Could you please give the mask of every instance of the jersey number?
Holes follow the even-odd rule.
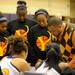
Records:
[[[5,68],[3,69],[2,70],[3,75],[9,75],[9,70]]]

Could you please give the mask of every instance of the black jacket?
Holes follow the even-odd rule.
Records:
[[[30,26],[31,27],[36,24],[36,22],[31,20],[27,19],[23,22],[19,21],[21,20],[15,19],[17,20],[14,20],[8,23],[8,30],[10,33],[10,35],[14,34],[17,29],[25,29],[26,24],[29,28],[30,30]]]
[[[46,31],[48,31],[46,27],[44,27],[44,28],[39,25],[36,25],[32,27],[31,28],[28,34],[28,41],[32,48],[31,55],[32,53],[32,57],[30,58],[34,59],[34,61],[38,61],[37,60],[40,59],[44,60],[46,57],[46,51],[42,51],[41,49],[37,47],[36,42],[39,36],[40,37],[47,36],[45,37],[49,38],[49,33]],[[36,60],[35,60],[35,59],[36,59]]]

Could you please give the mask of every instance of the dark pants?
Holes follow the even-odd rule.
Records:
[[[60,75],[75,75],[75,69],[65,68],[62,72],[62,74]]]

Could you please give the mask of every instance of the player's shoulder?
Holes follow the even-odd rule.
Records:
[[[14,59],[12,59],[11,62],[19,71],[29,71],[30,70],[30,66],[27,62],[27,61],[24,60],[26,59],[16,58]]]

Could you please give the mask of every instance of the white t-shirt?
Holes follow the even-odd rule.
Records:
[[[45,66],[45,62],[43,62],[43,64],[35,71],[38,73],[43,73],[47,75],[61,75],[53,68],[49,69],[51,70],[47,69],[50,67],[43,67]]]
[[[3,75],[19,75],[19,71],[11,64],[11,61],[13,58],[4,57],[0,62],[1,70],[2,68]]]

